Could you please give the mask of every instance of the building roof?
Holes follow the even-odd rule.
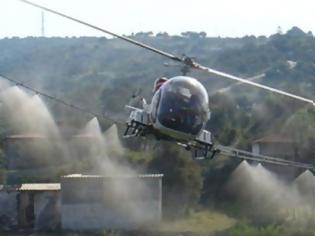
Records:
[[[131,175],[119,175],[121,174],[113,175],[104,176],[102,175],[92,175],[74,174],[70,174],[72,175],[68,175],[61,177],[64,178],[161,178],[165,175],[161,174],[149,174]]]
[[[254,141],[253,143],[293,143],[295,142],[291,139],[280,135],[270,135],[263,137]]]
[[[60,191],[61,189],[60,183],[24,183],[26,184],[14,185],[0,185],[0,191],[16,192],[17,191]]]

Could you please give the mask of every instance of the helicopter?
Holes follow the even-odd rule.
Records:
[[[211,132],[205,129],[206,123],[210,120],[209,100],[209,96],[204,86],[196,79],[185,75],[192,69],[202,71],[206,73],[263,89],[268,91],[295,99],[311,105],[315,108],[315,101],[311,99],[300,96],[294,94],[245,79],[201,65],[192,58],[185,55],[181,57],[158,49],[125,36],[120,35],[91,24],[38,4],[25,0],[18,0],[29,5],[65,18],[128,42],[132,44],[160,55],[178,63],[182,63],[184,75],[170,78],[160,78],[155,81],[152,100],[149,104],[142,98],[142,105],[138,107],[128,105],[125,107],[131,111],[126,122],[126,129],[123,136],[127,138],[139,136],[144,137],[152,136],[157,140],[164,140],[174,142],[186,148],[186,150],[191,150],[195,159],[213,158],[219,152],[226,156],[235,157],[242,159],[288,166],[292,166],[306,169],[315,170],[313,165],[267,156],[256,154],[230,147],[214,144]]]
[[[213,145],[211,132],[204,129],[210,117],[209,102],[209,97],[207,92],[203,85],[197,80],[191,77],[185,76],[178,76],[168,79],[163,77],[156,80],[153,88],[154,93],[151,104],[147,105],[144,100],[142,109],[129,106],[126,107],[132,110],[127,121],[127,127],[123,137],[146,136],[152,133],[156,139],[160,140],[175,141],[180,145],[184,146],[188,150],[194,150],[193,155],[194,158],[203,157],[207,157],[209,152],[213,149]],[[211,157],[216,153],[213,151]]]

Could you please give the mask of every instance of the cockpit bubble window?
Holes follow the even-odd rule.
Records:
[[[209,117],[208,95],[205,89],[198,81],[194,79],[189,77],[179,76],[180,77],[175,77],[166,82],[163,87],[161,99],[159,107],[158,116],[160,123],[164,126],[168,128],[183,132],[188,133],[195,135],[199,133],[202,128]]]

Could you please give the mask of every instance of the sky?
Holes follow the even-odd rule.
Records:
[[[312,0],[200,0],[31,0],[37,3],[62,12],[117,33],[129,35],[134,32],[146,31],[161,32],[167,32],[173,35],[178,35],[182,32],[189,31],[205,31],[208,36],[235,37],[241,37],[247,35],[270,35],[276,33],[279,25],[284,32],[296,25],[305,31],[315,31],[315,16],[314,12],[315,4]],[[18,37],[41,36],[41,10],[36,9],[17,0],[0,0],[0,38],[18,36]],[[104,36],[104,34],[45,12],[45,36],[49,37],[56,36]]]

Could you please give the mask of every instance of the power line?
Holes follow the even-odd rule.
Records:
[[[33,92],[34,93],[40,95],[49,99],[57,103],[61,104],[74,110],[76,110],[82,113],[84,113],[100,119],[106,120],[114,123],[118,123],[122,124],[125,122],[119,121],[117,120],[108,116],[103,115],[105,114],[100,114],[78,106],[70,103],[59,98],[48,94],[34,88],[29,85],[26,84],[8,77],[4,75],[0,74],[0,77],[7,80],[8,81],[26,89]]]

